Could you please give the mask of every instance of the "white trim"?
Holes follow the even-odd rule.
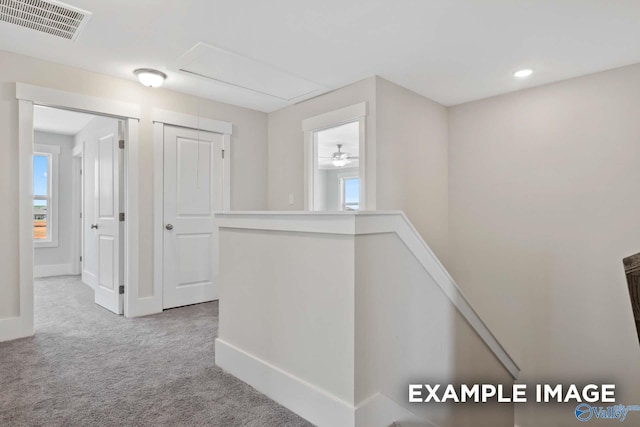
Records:
[[[43,144],[34,144],[34,152],[45,153],[60,155],[61,151],[61,150],[60,146],[55,145]]]
[[[392,228],[426,270],[475,331],[482,339],[509,372],[516,381],[520,374],[520,368],[473,308],[461,290],[427,244],[403,212],[399,217],[394,218],[396,225]]]
[[[124,317],[135,317],[145,315],[143,299],[139,295],[139,215],[139,121],[133,117],[126,120],[125,132],[124,171],[125,188],[124,209],[125,214],[124,231],[125,240],[124,245],[124,283],[125,287],[124,302]]]
[[[55,265],[34,265],[34,278],[50,277],[55,276],[74,275],[73,264],[57,264]]]
[[[90,112],[105,115],[124,118],[133,118],[140,119],[140,105],[120,101],[101,98],[69,92],[23,83],[16,83],[16,98],[19,100],[27,100],[38,105],[48,106]]]
[[[138,105],[88,96],[20,83],[16,83],[16,97],[18,101],[18,130],[19,206],[19,255],[20,277],[20,308],[17,326],[15,322],[1,322],[0,327],[0,341],[33,335],[34,331],[33,262],[33,201],[32,197],[33,187],[33,111],[34,103],[54,107],[77,110],[129,119],[127,128],[129,138],[125,148],[127,189],[127,220],[125,238],[125,251],[127,258],[125,265],[125,296],[127,287],[137,288],[139,274],[138,267],[138,195],[139,191],[138,180],[138,119],[140,115],[140,109]],[[128,310],[135,312],[136,308],[130,303],[125,305],[125,316]],[[2,330],[7,327],[13,330]]]
[[[299,415],[315,425],[322,427],[355,427],[354,407],[348,403],[329,393],[297,377],[290,374],[263,360],[259,359],[244,351],[218,338],[215,342],[215,361],[217,365]]]
[[[313,211],[314,203],[314,182],[313,178],[316,153],[315,148],[316,147],[315,140],[315,136],[313,131],[304,131],[304,211]]]
[[[297,212],[289,212],[269,213],[263,216],[248,212],[244,213],[240,212],[222,213],[216,215],[216,222],[219,228],[235,228],[274,231],[282,231],[310,233],[318,233],[352,235],[355,234],[355,224],[353,216],[354,212],[307,212],[315,217],[311,222],[308,215],[301,215]]]
[[[20,294],[19,320],[17,324],[13,322],[3,322],[0,329],[9,328],[16,328],[12,330],[0,331],[0,340],[30,336],[34,334],[34,303],[33,280],[33,259],[34,255],[33,232],[33,201],[32,197],[33,187],[33,102],[26,100],[18,100],[18,126],[19,156],[18,160],[19,174],[19,242]]]
[[[223,149],[225,154],[222,162],[223,166],[223,202],[222,211],[225,212],[231,211],[231,163],[232,153],[231,134],[223,134]]]
[[[398,236],[443,292],[500,361],[515,380],[519,377],[520,369],[470,304],[456,283],[402,211],[381,212],[367,211],[354,212],[242,212],[217,214],[216,217],[219,228],[251,229],[259,230],[333,234],[360,235],[387,233],[394,233]]]
[[[72,246],[72,266],[73,274],[81,275],[81,265],[80,258],[82,255],[82,220],[81,216],[82,210],[82,177],[80,173],[82,166],[82,151],[77,152],[73,149],[72,162],[72,177],[71,181],[72,189],[72,237],[73,241]]]
[[[152,112],[152,121],[155,123],[162,123],[175,126],[189,128],[198,130],[231,135],[233,130],[233,126],[232,123],[208,118],[204,117],[185,114],[172,111],[154,108]]]
[[[366,128],[366,117],[362,116],[359,120],[359,165],[360,187],[360,209],[374,211],[376,208],[376,200],[375,196],[376,192],[376,170],[375,143],[369,143],[367,139]]]
[[[302,131],[315,131],[358,120],[358,119],[367,115],[367,102],[363,102],[346,107],[325,113],[302,120]]]
[[[148,300],[148,305],[153,308],[155,314],[163,311],[163,265],[164,229],[164,124],[156,121],[153,125],[153,148],[154,192],[154,218],[153,222],[154,226],[154,259],[153,294]]]
[[[80,144],[75,145],[72,150],[72,157],[81,157],[83,154],[83,144],[80,143]]]
[[[223,135],[223,149],[225,154],[222,162],[223,166],[222,199],[222,212],[229,212],[231,208],[231,160],[232,146],[231,141],[232,123],[178,113],[165,110],[154,109],[153,138],[154,214],[153,226],[154,230],[153,269],[154,273],[153,280],[153,295],[144,298],[145,314],[161,313],[163,309],[163,291],[164,287],[163,278],[164,225],[164,129],[165,125],[175,126],[216,133]],[[200,124],[207,128],[199,128]]]
[[[29,333],[23,329],[24,327],[23,320],[23,316],[18,317],[14,317],[10,318],[0,319],[0,342],[12,340],[29,336],[33,335],[33,331]]]

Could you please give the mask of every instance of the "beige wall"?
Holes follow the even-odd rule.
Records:
[[[269,114],[269,210],[302,210],[304,206],[304,135],[301,128],[304,119],[364,101],[368,103],[366,123],[366,142],[370,160],[376,163],[376,209],[381,210],[403,210],[442,262],[446,263],[448,242],[447,147],[448,128],[446,108],[428,99],[379,77],[371,77],[327,94]],[[294,194],[294,205],[288,204],[289,194]]]
[[[640,66],[636,65],[450,108],[449,186],[451,251],[449,266],[453,276],[491,329],[524,370],[522,381],[611,381],[618,385],[618,402],[625,403],[640,402],[640,353],[621,259],[640,250]],[[571,408],[553,408],[531,405],[518,408],[516,424],[522,427],[571,425]]]
[[[0,195],[3,201],[0,207],[0,269],[2,273],[0,281],[0,319],[18,315],[18,191],[17,102],[15,98],[15,82],[23,82],[73,92],[139,104],[141,108],[140,137],[140,244],[140,280],[141,296],[151,294],[153,275],[152,263],[153,235],[152,225],[153,213],[152,133],[151,112],[154,107],[232,122],[234,126],[232,138],[232,208],[240,210],[258,210],[267,208],[266,178],[267,174],[267,115],[263,113],[165,90],[155,90],[144,87],[134,81],[127,81],[49,62],[0,51],[0,153]]]
[[[377,393],[381,393],[406,409],[440,427],[514,427],[514,406],[507,404],[471,405],[425,404],[408,403],[406,385],[423,381],[430,384],[490,383],[504,384],[507,389],[514,381],[509,372],[439,286],[431,271],[426,270],[408,246],[394,233],[377,233],[355,236],[355,402],[358,406]],[[397,419],[399,425],[416,425]]]
[[[354,237],[346,235],[224,228],[220,232],[220,321],[218,338],[250,354],[257,359],[268,363],[352,405],[354,384],[354,321],[353,317]],[[247,259],[253,260],[247,269]]]
[[[362,102],[367,102],[366,135],[367,147],[375,146],[376,136],[375,128],[376,118],[375,77],[371,77],[332,92],[269,114],[268,133],[269,148],[268,153],[268,202],[269,210],[304,210],[304,135],[302,131],[302,121],[308,118]],[[289,205],[289,194],[294,194],[294,203]]]
[[[381,78],[376,79],[377,131],[377,210],[403,210],[415,227],[444,265],[447,266],[448,238],[448,115],[446,108],[435,102]]]

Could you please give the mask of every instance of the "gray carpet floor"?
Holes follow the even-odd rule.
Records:
[[[0,344],[0,426],[279,426],[306,426],[310,424],[249,386],[223,371],[214,364],[214,339],[217,335],[218,317],[218,302],[195,305],[169,310],[161,314],[129,320],[115,315],[93,304],[93,291],[73,276],[37,280],[35,284],[36,336]]]

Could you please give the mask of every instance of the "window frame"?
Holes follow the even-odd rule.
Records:
[[[33,157],[38,156],[46,156],[48,159],[48,170],[47,174],[48,182],[48,196],[37,195],[33,194],[33,168],[31,173],[32,181],[31,190],[33,203],[37,200],[47,200],[47,239],[33,239],[34,244],[34,248],[47,248],[58,247],[59,243],[58,238],[58,204],[59,194],[58,181],[60,146],[41,144],[34,144],[33,151]],[[32,169],[33,167],[33,159],[32,161]]]

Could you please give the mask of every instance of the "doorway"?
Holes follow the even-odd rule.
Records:
[[[165,223],[163,241],[164,253],[163,258],[164,270],[163,309],[171,308],[210,301],[218,299],[218,274],[217,231],[214,214],[222,211],[223,175],[223,136],[219,134],[172,126],[164,126],[164,204],[163,215]]]
[[[33,207],[34,277],[47,277],[80,275],[83,282],[93,290],[95,303],[117,314],[124,314],[124,268],[124,222],[123,211],[125,190],[124,185],[123,151],[125,139],[125,123],[119,119],[80,112],[35,105],[33,117],[34,139],[33,168]]]
[[[34,106],[45,106],[65,110],[118,118],[125,123],[124,129],[126,145],[123,151],[124,161],[124,212],[128,213],[124,226],[124,259],[123,263],[125,292],[123,313],[128,317],[147,314],[138,291],[138,233],[138,136],[140,109],[138,105],[125,102],[94,97],[22,83],[16,83],[15,92],[18,103],[18,111],[19,217],[19,248],[20,270],[19,314],[12,321],[10,339],[34,335],[34,208],[33,165],[34,143]]]
[[[308,118],[302,121],[302,128],[304,136],[305,211],[348,211],[375,210],[375,150],[367,145],[365,136],[367,107],[366,101],[354,105]]]
[[[360,204],[360,172],[359,168],[360,160],[359,121],[354,121],[313,132],[314,152],[314,162],[313,185],[314,199],[313,210],[320,211],[358,211]]]
[[[154,295],[160,295],[161,309],[167,309],[210,301],[218,299],[218,231],[215,216],[217,212],[228,211],[230,207],[231,143],[232,123],[223,122],[156,109],[154,124],[154,218]]]

